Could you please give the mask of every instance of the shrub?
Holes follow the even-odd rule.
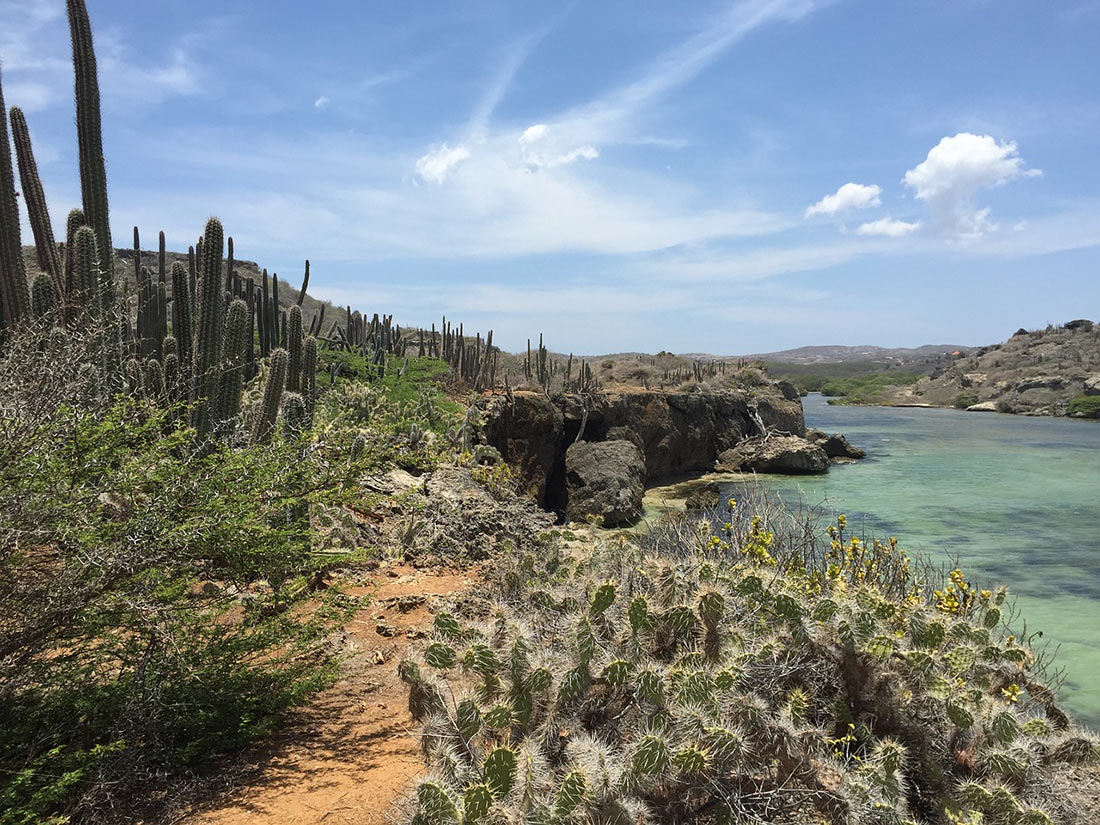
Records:
[[[9,340],[0,367],[0,730],[0,824],[42,822],[57,814],[88,819],[99,809],[137,802],[170,776],[200,767],[216,754],[238,747],[269,729],[281,711],[323,686],[333,674],[334,661],[323,642],[344,615],[336,594],[320,599],[310,586],[318,572],[342,557],[316,555],[310,509],[336,505],[350,495],[348,445],[337,440],[309,444],[277,438],[267,445],[236,449],[212,442],[196,453],[185,410],[142,399],[106,396],[98,390],[86,356],[95,353],[94,340],[55,331],[46,339]]]
[[[957,409],[965,409],[978,403],[978,393],[971,391],[969,392],[962,392],[957,395],[954,402],[954,407]]]
[[[1100,396],[1078,395],[1069,402],[1067,412],[1070,416],[1090,418],[1100,418]]]

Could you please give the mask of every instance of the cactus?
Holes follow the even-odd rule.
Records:
[[[81,188],[84,214],[95,232],[105,278],[100,282],[105,292],[101,299],[104,307],[114,307],[113,278],[113,248],[109,224],[106,171],[102,140],[99,88],[91,27],[84,0],[67,0],[75,78],[75,94]]]
[[[274,430],[280,401],[285,385],[288,357],[286,351],[281,349],[275,349],[270,356],[269,371],[262,401],[257,413],[253,429],[252,439],[253,443],[268,443]]]
[[[20,236],[20,221],[16,199],[14,178],[2,87],[0,82],[0,331],[6,326],[15,326],[30,310],[30,298]]]
[[[64,275],[64,295],[67,303],[73,294],[75,286],[74,279],[74,252],[75,248],[74,240],[77,230],[86,223],[84,213],[79,209],[73,209],[68,214],[66,224],[66,238],[64,250],[65,254],[63,263]]]
[[[245,349],[248,319],[247,306],[242,300],[238,299],[232,302],[226,312],[223,357],[219,379],[217,397],[214,407],[214,425],[224,429],[228,432],[232,430],[239,413],[244,374]]]
[[[459,825],[459,812],[455,802],[443,787],[434,782],[426,781],[421,783],[417,789],[417,799],[420,811],[427,825]]]
[[[294,392],[299,392],[302,367],[303,343],[303,325],[301,306],[295,304],[290,307],[287,328],[287,347],[289,354],[287,389]]]
[[[300,390],[306,405],[307,419],[311,426],[313,419],[316,403],[318,397],[317,374],[319,362],[319,351],[317,339],[313,336],[307,336],[304,343],[300,383]]]
[[[177,344],[179,361],[181,369],[181,381],[188,382],[191,371],[194,328],[194,296],[190,290],[190,279],[182,262],[176,260],[171,266],[172,298],[172,332]]]
[[[515,784],[517,771],[517,754],[508,747],[499,747],[489,753],[485,760],[483,767],[484,782],[490,790],[494,798],[498,800],[504,799],[511,791]]]
[[[61,262],[51,225],[44,192],[37,168],[25,118],[20,108],[12,107],[10,113],[13,141],[15,146],[23,197],[34,239],[39,267],[47,274],[54,290],[54,298],[60,300],[64,294],[64,284]]]
[[[283,398],[283,412],[284,436],[289,440],[294,441],[301,438],[307,427],[305,405],[300,394],[295,392],[285,392]]]
[[[89,226],[82,226],[76,230],[71,244],[72,248],[70,257],[73,273],[73,286],[70,297],[70,303],[74,308],[74,312],[93,315],[98,315],[100,306],[99,293],[99,253],[95,232]]]
[[[211,404],[217,392],[221,357],[222,329],[222,300],[221,267],[223,243],[223,232],[221,224],[216,218],[210,218],[207,222],[203,238],[203,255],[200,263],[201,277],[201,306],[193,368],[193,399],[196,403],[194,418],[194,425],[201,438],[208,435],[212,422]],[[274,413],[270,423],[274,426]]]
[[[35,278],[32,285],[32,313],[36,319],[45,319],[50,313],[54,306],[54,283],[46,273],[39,273]]]

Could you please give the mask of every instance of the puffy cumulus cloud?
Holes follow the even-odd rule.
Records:
[[[454,168],[459,164],[470,157],[470,151],[466,146],[460,145],[452,148],[445,143],[438,148],[428,152],[418,159],[416,163],[416,171],[420,178],[425,181],[437,184],[442,184]]]
[[[821,200],[807,208],[805,214],[806,219],[817,215],[827,215],[831,216],[850,209],[861,209],[880,205],[881,186],[875,185],[867,185],[850,182],[843,185],[833,194],[824,196]]]
[[[951,137],[945,137],[930,150],[925,160],[905,173],[903,182],[913,190],[915,197],[925,202],[928,208],[932,226],[941,233],[959,239],[976,239],[996,226],[990,218],[991,209],[975,207],[974,198],[979,190],[999,186],[1019,177],[1041,176],[1041,170],[1027,168],[1022,158],[1018,155],[1016,143],[1011,141],[1001,143],[991,136],[959,133]]]
[[[327,96],[321,95],[314,102],[313,106],[317,109],[322,109],[326,108],[329,104],[329,99]]]
[[[891,218],[883,218],[878,220],[861,224],[856,230],[856,234],[866,236],[902,237],[916,231],[920,227],[920,223],[913,223]]]
[[[550,128],[547,124],[542,123],[529,126],[520,136],[518,142],[522,145],[528,145],[536,142],[544,138],[549,134]]]

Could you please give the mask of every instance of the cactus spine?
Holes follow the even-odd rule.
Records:
[[[113,249],[109,224],[106,174],[102,140],[99,88],[91,27],[84,0],[66,0],[70,28],[75,79],[75,94],[81,188],[84,214],[96,233],[98,248],[102,257],[101,266],[105,273],[103,302],[104,306],[112,306],[114,302],[113,279]]]
[[[2,88],[0,83],[0,328],[15,325],[30,308],[30,299],[20,237],[20,222],[15,193],[10,147]]]
[[[43,188],[34,157],[27,125],[22,110],[13,106],[10,113],[13,140],[15,147],[23,195],[35,243],[39,267],[50,277],[57,300],[63,296],[64,290],[61,263],[50,220]]]

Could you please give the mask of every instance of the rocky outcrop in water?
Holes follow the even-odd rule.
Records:
[[[851,444],[844,435],[838,433],[828,434],[816,428],[808,428],[804,437],[812,443],[822,448],[830,459],[853,460],[864,458],[867,454],[864,450]]]
[[[823,448],[799,436],[771,436],[766,439],[754,437],[746,440],[736,447],[720,453],[714,468],[720,472],[748,471],[764,473],[815,474],[827,472],[830,462],[829,457]]]

